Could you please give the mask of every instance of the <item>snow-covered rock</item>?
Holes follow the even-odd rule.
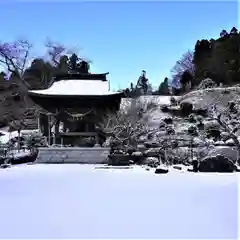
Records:
[[[167,171],[169,171],[167,167],[163,166],[158,166],[155,171],[155,174],[165,174],[169,172]]]

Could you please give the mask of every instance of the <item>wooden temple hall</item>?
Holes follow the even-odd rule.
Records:
[[[31,99],[44,110],[39,116],[39,127],[44,136],[46,136],[50,145],[55,144],[67,145],[71,146],[90,147],[95,146],[104,142],[106,137],[104,132],[99,123],[102,121],[105,114],[116,114],[120,107],[120,103],[123,96],[123,92],[111,92],[109,89],[109,84],[106,77],[108,73],[98,74],[94,74],[84,71],[86,72],[74,74],[64,74],[56,76],[49,88],[42,90],[32,90],[28,92]]]

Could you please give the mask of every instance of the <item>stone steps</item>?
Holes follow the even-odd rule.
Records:
[[[94,147],[94,148],[72,147],[50,147],[48,148],[39,148],[39,151],[38,156],[35,162],[36,163],[52,163],[50,164],[59,163],[70,163],[89,164],[105,164],[109,163],[107,158],[109,154],[110,149],[108,148]]]

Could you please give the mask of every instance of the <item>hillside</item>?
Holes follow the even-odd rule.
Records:
[[[222,127],[217,120],[213,119],[210,113],[213,106],[216,105],[218,113],[226,113],[231,102],[239,103],[240,91],[240,87],[230,87],[228,88],[216,88],[192,91],[182,96],[176,97],[174,99],[178,102],[172,105],[171,100],[172,96],[144,96],[137,99],[123,99],[121,107],[124,109],[133,107],[132,103],[144,106],[143,114],[140,121],[141,121],[148,127],[148,131],[145,135],[140,137],[139,142],[140,145],[150,141],[154,141],[160,146],[167,143],[167,151],[170,156],[180,158],[187,158],[191,162],[194,158],[203,159],[209,156],[223,155],[235,162],[238,160],[238,154],[236,150],[236,142],[232,137],[230,132]],[[231,119],[224,120],[227,125],[232,129],[237,128],[235,135],[240,141],[240,135],[238,118],[238,114],[233,114]],[[183,113],[183,105],[186,103],[192,105],[192,110],[188,113]],[[172,146],[172,144],[177,142],[177,148]],[[190,146],[192,146],[192,157],[190,156],[191,152]]]

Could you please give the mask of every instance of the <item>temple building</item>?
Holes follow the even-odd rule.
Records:
[[[102,144],[105,140],[105,134],[99,123],[104,120],[104,116],[107,114],[116,114],[120,107],[121,99],[123,96],[123,92],[111,92],[109,89],[109,83],[107,79],[108,73],[96,74],[90,73],[86,70],[81,73],[69,74],[64,74],[58,75],[54,78],[52,83],[49,88],[42,90],[32,90],[28,92],[29,96],[35,104],[39,105],[43,110],[39,117],[39,127],[44,136],[48,137],[49,144],[58,144],[74,146],[93,146],[96,144]]]

